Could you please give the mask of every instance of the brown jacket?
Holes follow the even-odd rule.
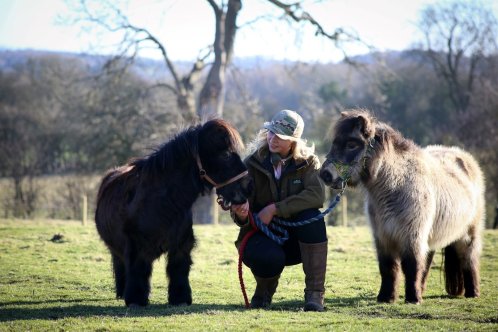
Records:
[[[275,180],[273,168],[270,161],[270,153],[267,147],[263,147],[248,157],[245,161],[249,174],[253,178],[254,189],[249,201],[250,208],[251,212],[256,213],[271,203],[275,203],[278,217],[285,219],[291,218],[303,210],[313,208],[322,208],[325,197],[324,185],[319,179],[319,173],[320,163],[317,157],[313,155],[306,159],[291,159],[285,167],[279,180]],[[232,217],[241,228],[236,244],[237,248],[242,238],[253,228],[247,220],[239,220],[233,212]]]

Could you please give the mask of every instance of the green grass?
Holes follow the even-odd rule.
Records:
[[[93,331],[163,331],[167,330],[186,331],[252,330],[261,331],[323,330],[360,331],[372,330],[417,331],[440,330],[449,331],[498,331],[498,231],[486,230],[481,267],[482,296],[478,299],[450,298],[445,293],[441,269],[441,254],[436,255],[423,305],[416,306],[404,304],[402,296],[396,304],[377,304],[375,300],[380,280],[370,233],[367,227],[347,228],[328,228],[329,250],[326,290],[326,313],[311,313],[302,311],[304,276],[300,265],[289,267],[284,270],[271,310],[245,310],[237,274],[237,254],[233,244],[237,231],[236,225],[194,226],[198,244],[194,251],[191,278],[194,305],[186,307],[172,307],[167,305],[164,259],[155,262],[152,282],[151,305],[144,309],[128,310],[122,301],[114,300],[112,275],[110,268],[110,257],[92,225],[84,226],[76,222],[39,220],[35,221],[0,220],[0,331],[37,331],[70,330]],[[244,267],[244,278],[249,297],[254,289],[254,282],[249,270]],[[50,241],[56,233],[63,236],[60,241]]]

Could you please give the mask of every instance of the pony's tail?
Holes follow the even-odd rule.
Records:
[[[458,296],[463,295],[464,289],[464,279],[462,267],[461,260],[458,256],[457,251],[454,246],[450,245],[444,248],[444,260],[445,282],[446,289],[447,293],[451,296]]]

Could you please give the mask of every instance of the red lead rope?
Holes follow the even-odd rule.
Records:
[[[251,211],[249,211],[249,221],[253,229],[245,235],[239,247],[238,273],[240,286],[241,286],[241,290],[244,298],[245,303],[245,307],[246,309],[250,308],[250,305],[245,288],[242,272],[242,264],[243,254],[248,241],[258,230],[257,226],[255,225]]]

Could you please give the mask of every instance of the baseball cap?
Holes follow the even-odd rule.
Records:
[[[301,116],[297,112],[290,110],[281,110],[274,116],[270,122],[265,122],[263,126],[264,128],[269,130],[275,134],[280,138],[286,140],[296,140],[300,139],[303,132],[304,126],[304,122]]]

